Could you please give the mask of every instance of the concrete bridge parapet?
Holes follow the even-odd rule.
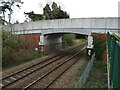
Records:
[[[52,53],[52,51],[61,49],[61,38],[64,33],[69,33],[82,34],[90,36],[92,32],[99,33],[106,33],[108,31],[114,32],[118,32],[120,29],[120,27],[118,27],[118,22],[119,18],[115,17],[106,18],[102,17],[104,18],[81,18],[65,19],[47,20],[38,21],[18,24],[14,24],[10,26],[8,25],[2,27],[7,31],[11,31],[11,27],[14,34],[23,35],[27,38],[29,45],[35,45],[32,47],[37,48],[38,48],[39,45],[44,46],[45,50],[45,52]],[[30,41],[30,37],[33,37],[33,40]]]
[[[42,33],[46,34],[51,33],[60,33],[67,32],[83,34],[90,35],[92,31],[93,32],[103,32],[116,30],[120,29],[120,27],[118,27],[118,22],[119,18],[115,17],[106,18],[102,17],[104,18],[78,18],[68,19],[64,19],[48,20],[36,21],[32,22],[34,21],[31,22],[18,24],[14,24],[11,26],[14,33],[16,34],[20,34],[37,33]],[[10,30],[11,29],[10,26],[6,25],[8,26],[4,26],[2,27],[6,30]]]

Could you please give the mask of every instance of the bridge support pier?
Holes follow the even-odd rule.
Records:
[[[43,46],[43,51],[45,54],[49,54],[53,53],[58,52],[62,49],[62,35],[60,34],[52,34],[50,35],[42,35],[40,36],[40,40],[39,45],[42,46]]]

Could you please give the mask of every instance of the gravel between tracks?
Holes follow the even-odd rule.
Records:
[[[75,85],[77,77],[78,69],[79,71],[80,66],[84,64],[86,59],[85,56],[84,54],[72,67],[68,70],[58,79],[48,88],[73,88],[74,84]]]
[[[44,60],[47,58],[57,55],[59,53],[48,55],[42,58],[38,58],[33,60],[33,61],[28,62],[28,63],[17,66],[10,69],[6,70],[2,72],[0,73],[2,73],[2,77],[4,77],[16,71],[21,70],[32,65]],[[66,51],[75,47],[77,47],[75,46],[73,47],[68,48],[64,50],[61,51]]]
[[[54,56],[56,54],[52,54],[47,56],[46,56],[42,58],[38,58],[32,61],[25,64],[20,65],[7,70],[3,71],[2,73],[2,77],[4,77],[16,71],[21,70],[32,65],[45,60],[47,58]]]
[[[59,61],[58,61],[54,63],[49,65],[44,68],[41,69],[43,70],[38,70],[38,71],[33,73],[33,74],[30,75],[25,78],[24,78],[13,84],[7,87],[9,88],[13,88],[17,87],[18,88],[25,87],[25,86],[29,84],[27,83],[31,83],[39,77],[37,76],[41,76],[45,73],[49,71],[48,70],[52,69],[55,64],[59,63]],[[62,61],[65,60],[66,57],[66,59],[71,56],[66,56],[63,58],[59,60],[63,60]],[[61,62],[61,63],[62,63],[63,62]]]

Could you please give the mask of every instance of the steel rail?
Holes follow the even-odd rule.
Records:
[[[16,74],[26,70],[31,68],[32,67],[33,67],[44,62],[49,60],[57,56],[53,56],[49,58],[48,58],[45,60],[31,66],[24,69],[18,71],[9,75],[4,77],[1,79],[0,80],[3,80]],[[84,42],[82,45],[79,45],[81,46],[85,44]],[[76,48],[80,46],[78,46],[74,47]],[[57,57],[60,56],[59,54]],[[74,49],[73,47],[72,49]],[[70,50],[71,50],[71,49],[70,48]],[[65,49],[65,51],[66,51],[66,50]],[[60,51],[60,53],[61,53],[61,52]],[[63,54],[63,53],[62,52],[62,54]]]
[[[66,53],[58,58],[48,63],[44,64],[44,66],[40,67],[33,71],[5,85],[2,88],[4,88],[13,83],[39,70],[39,69],[42,69],[44,67],[52,63],[55,61],[59,59],[66,55]],[[9,78],[8,77],[10,77],[19,73],[19,72],[13,74],[8,76],[9,76],[3,79]],[[20,72],[26,71],[25,70],[32,68],[33,66],[36,66],[36,64],[29,68],[24,69],[23,71],[21,70]],[[80,49],[81,47],[79,46]],[[78,47],[76,49],[78,48]],[[68,53],[67,53],[68,54]],[[37,64],[38,65],[38,64]]]
[[[48,75],[55,70],[69,61],[76,56],[87,47],[84,47],[84,48],[69,58],[64,62],[53,68],[45,74],[40,77],[28,85],[23,88],[22,90],[26,90],[27,89],[42,79]]]
[[[45,90],[46,89],[52,84],[60,77],[69,69],[80,59],[76,59],[78,60],[74,60],[76,61],[74,62],[68,67],[59,75],[52,81],[45,86],[42,90]]]

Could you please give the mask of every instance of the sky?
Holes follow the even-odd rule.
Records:
[[[24,14],[22,13],[26,12],[30,12],[33,11],[38,14],[41,14],[43,12],[43,8],[46,4],[47,3],[51,4],[54,1],[59,5],[61,6],[62,10],[67,11],[67,12],[70,16],[70,18],[75,18],[90,17],[118,17],[118,3],[120,0],[22,0],[20,1],[25,2],[21,5],[21,9],[15,8],[14,15],[13,14],[14,19],[17,19],[21,24],[25,19]]]

